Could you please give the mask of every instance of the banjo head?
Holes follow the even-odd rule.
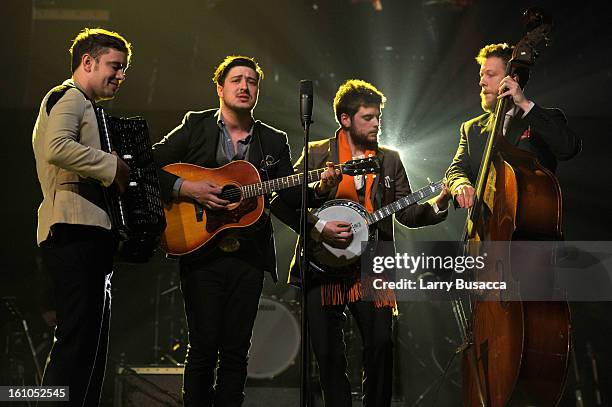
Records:
[[[363,252],[362,243],[366,243],[373,237],[374,233],[370,233],[370,229],[366,217],[368,213],[366,209],[361,205],[350,200],[340,199],[327,201],[321,208],[317,209],[314,213],[318,218],[327,221],[343,221],[351,223],[352,226],[353,238],[348,247],[343,249],[335,248],[324,242],[318,242],[311,245],[312,249],[312,255],[316,263],[323,267],[340,268],[348,266],[358,260]]]

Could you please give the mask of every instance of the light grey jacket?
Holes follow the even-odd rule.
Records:
[[[117,162],[117,157],[101,150],[99,132],[93,104],[78,87],[76,83],[71,79],[49,91],[42,101],[38,117],[33,130],[32,140],[38,178],[43,194],[43,200],[38,210],[37,242],[39,245],[49,237],[51,226],[58,223],[89,225],[110,229],[111,223],[105,208],[102,188],[111,185],[115,177]]]

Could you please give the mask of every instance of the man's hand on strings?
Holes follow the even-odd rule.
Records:
[[[526,97],[524,93],[516,79],[510,76],[506,76],[500,82],[498,99],[508,96],[512,97],[513,103],[524,111],[529,111],[529,101]]]
[[[204,180],[194,181],[184,180],[181,186],[180,193],[181,195],[192,199],[204,206],[205,208],[213,210],[219,210],[226,209],[230,202],[219,197],[222,191],[222,188],[215,184]]]
[[[474,187],[468,184],[462,184],[455,189],[454,195],[455,199],[461,208],[471,208],[474,203],[474,199],[475,191]]]
[[[349,246],[353,237],[351,223],[344,221],[327,221],[321,233],[321,239],[333,247],[343,249]]]

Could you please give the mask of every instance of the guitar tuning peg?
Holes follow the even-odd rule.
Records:
[[[429,177],[427,177],[427,180],[429,184],[433,184],[433,183]]]

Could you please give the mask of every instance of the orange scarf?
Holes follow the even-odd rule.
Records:
[[[358,197],[353,177],[345,176],[340,183],[335,198],[338,199],[348,199],[358,203],[360,203]],[[339,162],[344,163],[353,159],[353,158],[350,146],[348,142],[348,137],[343,129],[341,129],[338,134],[338,148]],[[366,187],[364,205],[369,212],[372,213],[373,209],[371,194],[374,178],[374,174],[366,174]],[[365,157],[376,156],[376,151],[374,150],[365,150]]]

